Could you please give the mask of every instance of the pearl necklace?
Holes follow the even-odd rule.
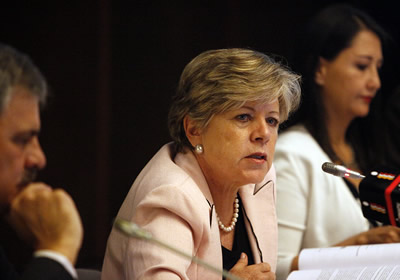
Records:
[[[234,203],[234,211],[232,219],[230,225],[227,227],[223,224],[218,216],[217,212],[216,214],[217,219],[219,227],[219,228],[225,232],[229,232],[233,230],[235,227],[239,213],[239,200],[236,196]]]

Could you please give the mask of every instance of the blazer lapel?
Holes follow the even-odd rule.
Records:
[[[255,262],[258,263],[267,261],[275,272],[277,258],[277,223],[275,197],[275,171],[272,166],[271,169],[268,173],[263,182],[257,185],[247,185],[240,188],[239,193],[241,197],[246,216],[245,222],[248,235]]]

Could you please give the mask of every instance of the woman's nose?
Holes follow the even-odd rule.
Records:
[[[252,133],[252,140],[264,143],[269,141],[270,135],[270,128],[267,124],[265,119],[264,118],[261,120],[257,120],[254,125],[254,129]]]
[[[368,86],[369,88],[374,90],[375,91],[379,90],[381,86],[381,81],[379,75],[378,69],[374,68],[373,69],[368,81]]]

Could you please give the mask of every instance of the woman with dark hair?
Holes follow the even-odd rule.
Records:
[[[379,227],[371,229],[372,225],[363,215],[358,197],[359,180],[349,178],[343,179],[322,172],[321,165],[325,162],[333,162],[363,173],[367,171],[370,160],[367,152],[368,139],[361,139],[359,121],[368,115],[371,103],[381,86],[379,72],[383,62],[382,46],[386,39],[386,33],[373,19],[363,12],[347,5],[335,5],[324,9],[316,15],[308,25],[302,37],[295,59],[293,69],[302,75],[302,99],[299,111],[289,121],[280,133],[277,143],[274,163],[277,171],[277,210],[279,233],[277,279],[285,279],[289,272],[298,268],[297,256],[302,248],[389,242],[399,242],[400,229],[393,227]]]

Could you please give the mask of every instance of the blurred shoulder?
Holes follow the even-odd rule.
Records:
[[[320,169],[321,164],[330,160],[328,156],[317,142],[303,125],[295,125],[279,135],[275,150],[274,161],[275,166],[280,173],[284,167],[293,168],[294,165],[302,169],[316,168]]]
[[[299,124],[292,127],[279,134],[276,146],[277,151],[281,149],[288,150],[292,150],[301,151],[307,149],[314,149],[320,146],[303,125]]]

